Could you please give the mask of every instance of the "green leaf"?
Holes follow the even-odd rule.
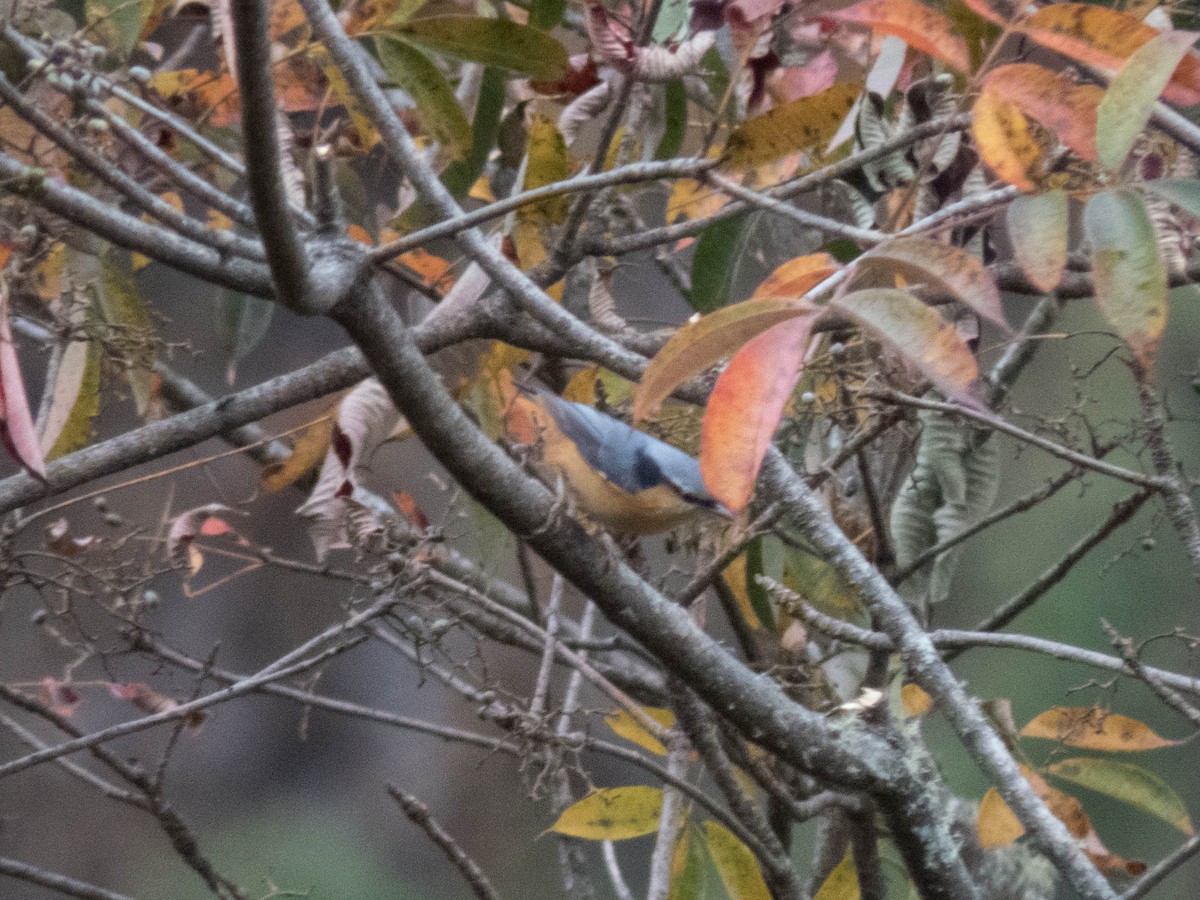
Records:
[[[619,736],[659,756],[667,756],[667,751],[664,745],[626,710],[620,709],[605,717],[606,724]],[[668,709],[649,707],[643,707],[643,711],[651,718],[667,729],[674,728],[675,720],[673,712]]]
[[[856,291],[836,299],[833,303],[871,329],[877,336],[918,367],[944,394],[971,402],[971,389],[979,375],[976,361],[956,329],[935,310],[912,295],[900,290],[887,288],[872,288]]]
[[[861,608],[853,587],[846,582],[835,569],[818,556],[788,545],[785,551],[785,560],[783,574],[783,585],[799,594],[809,603],[821,611],[843,619]]]
[[[708,868],[701,836],[695,826],[689,825],[682,829],[672,857],[671,874],[668,900],[698,900],[706,895],[708,875]]]
[[[766,590],[758,581],[758,576],[765,575],[764,564],[764,552],[763,542],[766,536],[759,536],[747,546],[746,589],[751,605],[759,621],[770,631],[775,631],[775,619],[774,610]]]
[[[1007,211],[1007,228],[1017,262],[1025,274],[1038,289],[1049,292],[1059,285],[1068,261],[1068,223],[1069,201],[1065,191],[1059,189],[1040,194],[1023,194],[1014,199]]]
[[[1096,146],[1100,163],[1115,171],[1120,168],[1151,117],[1156,100],[1166,87],[1179,64],[1199,35],[1193,32],[1174,30],[1159,34],[1139,47],[1128,59],[1111,82],[1097,109]]]
[[[1050,774],[1116,799],[1161,819],[1188,835],[1194,834],[1192,822],[1183,801],[1161,777],[1134,764],[1108,758],[1070,758],[1051,765],[1045,771]]]
[[[666,43],[677,36],[688,19],[691,5],[689,0],[663,0],[652,33],[654,43],[659,44]]]
[[[227,361],[227,380],[231,385],[236,378],[237,364],[257,347],[266,335],[274,315],[276,303],[228,290],[222,294],[220,306],[220,326],[221,338]]]
[[[1096,300],[1104,316],[1121,338],[1128,344],[1148,375],[1152,376],[1158,343],[1165,329],[1168,300],[1168,284],[1166,267],[1160,255],[1151,219],[1140,197],[1129,191],[1099,193],[1092,197],[1085,210],[1084,229],[1092,248]]]
[[[568,807],[550,829],[557,833],[588,840],[623,840],[657,832],[662,804],[662,789],[645,786],[628,786],[597,790]]]
[[[128,56],[136,46],[147,20],[154,8],[154,0],[86,0],[87,20],[94,34],[98,36],[101,42],[123,56]]]
[[[1200,217],[1200,179],[1160,179],[1143,182],[1141,186],[1159,196],[1193,216]]]
[[[537,79],[553,81],[565,76],[569,68],[569,56],[562,44],[538,28],[506,20],[458,15],[445,15],[425,18],[390,26],[388,33],[434,52],[517,72]]]
[[[817,94],[783,104],[762,115],[745,121],[734,130],[728,141],[723,162],[724,167],[732,169],[750,169],[807,149],[821,149],[833,137],[848,114],[860,92],[859,86],[841,82]]]
[[[687,115],[688,111],[686,90],[681,79],[676,79],[666,83],[664,87],[664,132],[653,157],[658,160],[666,160],[674,158],[682,147],[687,127]]]
[[[505,76],[499,69],[487,68],[483,73],[473,118],[471,148],[465,159],[453,162],[443,173],[442,181],[454,196],[460,197],[468,191],[483,172],[490,154],[497,141],[505,98]]]
[[[565,180],[571,175],[571,161],[564,140],[553,119],[536,112],[530,122],[527,134],[526,154],[527,158],[523,190],[528,191]],[[570,205],[570,197],[558,196],[522,207],[517,213],[520,219],[537,223],[560,223],[566,218]]]
[[[728,304],[735,262],[742,245],[743,231],[749,219],[745,216],[736,216],[714,222],[705,228],[697,242],[691,265],[692,290],[689,302],[695,310],[707,314]]]
[[[538,28],[549,30],[560,24],[564,16],[566,8],[566,0],[532,0],[529,16],[529,24]]]
[[[723,885],[730,900],[770,900],[771,895],[763,879],[758,862],[752,851],[724,826],[712,820],[704,822],[705,836],[708,850]]]
[[[416,49],[401,41],[386,35],[379,35],[374,39],[378,57],[390,81],[410,95],[413,100],[422,129],[445,146],[456,159],[463,159],[472,143],[471,127],[450,85],[437,66]]]
[[[840,862],[830,873],[815,895],[813,900],[859,900],[861,893],[857,872],[851,853],[847,852]]]
[[[110,253],[101,258],[101,277],[96,289],[97,306],[101,317],[107,324],[120,332],[126,345],[132,348],[129,352],[130,367],[126,370],[138,415],[145,415],[153,394],[153,361],[155,354],[156,334],[144,300],[138,290],[132,274],[128,269],[114,261]]]
[[[46,461],[52,460],[84,447],[90,442],[92,432],[91,423],[99,411],[102,355],[100,344],[93,340],[71,342],[62,354],[55,376],[52,399],[44,420],[38,422],[41,444]]]

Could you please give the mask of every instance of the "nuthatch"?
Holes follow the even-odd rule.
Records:
[[[590,518],[616,532],[652,535],[677,525],[704,509],[729,515],[704,486],[697,460],[680,450],[587,405],[564,399],[538,384],[522,388],[528,399],[549,416],[539,416],[545,465],[565,479],[580,510]]]

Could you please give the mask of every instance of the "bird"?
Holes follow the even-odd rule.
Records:
[[[681,450],[588,405],[564,399],[541,384],[533,383],[520,386],[520,395],[544,414],[536,416],[546,466],[565,481],[578,508],[591,520],[616,533],[646,535],[660,533],[681,524],[705,510],[721,515],[730,515],[705,487],[697,460]]]

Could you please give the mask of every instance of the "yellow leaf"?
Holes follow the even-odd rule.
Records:
[[[268,466],[264,469],[260,488],[265,495],[277,492],[290,485],[323,461],[331,441],[335,416],[331,415],[324,417],[309,425],[295,442],[291,454],[284,462]]]
[[[596,790],[564,810],[550,830],[562,834],[588,840],[623,840],[657,832],[662,803],[662,789],[645,786],[627,786]]]
[[[184,214],[184,205],[181,197],[177,192],[169,191],[160,195],[160,199],[165,202],[180,214]],[[131,253],[131,267],[135,272],[140,270],[151,262],[150,258],[138,253]],[[144,222],[153,223],[158,221],[148,213],[144,213],[141,218]]]
[[[861,90],[860,86],[841,82],[817,94],[780,105],[762,115],[743,122],[729,137],[722,165],[730,169],[744,169],[753,168],[800,151],[823,147],[834,136],[851,109]]]
[[[1032,192],[1043,177],[1044,147],[1023,113],[1013,104],[1003,99],[997,92],[984,90],[978,98],[972,110],[972,133],[983,161],[1000,179],[1026,192]]]
[[[977,816],[977,828],[980,844],[985,849],[993,849],[1009,845],[1024,833],[1024,829],[995,788],[989,788],[982,799]]]
[[[763,879],[758,862],[752,851],[724,826],[714,821],[705,821],[704,828],[707,846],[715,867],[730,900],[770,900],[771,895]]]
[[[851,854],[848,852],[830,873],[815,895],[813,900],[859,900],[861,894],[857,871]]]
[[[627,711],[622,709],[605,717],[605,722],[619,736],[657,755],[664,756],[668,753],[665,746]],[[648,707],[642,707],[643,711],[652,719],[667,729],[674,728],[675,718],[673,712],[668,709]]]
[[[1043,712],[1028,723],[1020,732],[1021,736],[1060,741],[1070,746],[1105,751],[1136,752],[1178,745],[1180,741],[1164,739],[1141,721],[1119,714],[1109,713],[1095,707],[1056,707]]]
[[[906,683],[901,688],[901,700],[906,716],[911,717],[918,717],[927,713],[933,706],[932,698],[919,686],[911,683]]]
[[[742,553],[731,562],[721,575],[736,600],[744,620],[755,630],[762,628],[762,624],[754,610],[748,589],[747,576],[747,567],[748,563],[746,553]]]
[[[553,120],[541,114],[536,114],[529,127],[526,148],[528,157],[523,188],[527,191],[564,180],[571,175],[571,164],[566,145]],[[535,222],[561,223],[565,218],[570,205],[570,197],[558,196],[521,208],[518,217]],[[529,265],[522,258],[522,263],[527,269]]]

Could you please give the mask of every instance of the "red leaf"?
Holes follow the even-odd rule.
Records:
[[[738,513],[748,505],[761,465],[799,376],[801,364],[809,342],[815,315],[794,318],[773,327],[747,342],[731,360],[716,382],[703,420],[700,459],[701,472],[708,490],[732,512]]]
[[[847,9],[830,12],[829,17],[839,21],[861,24],[883,33],[897,36],[916,48],[945,63],[957,71],[967,73],[970,68],[970,54],[965,40],[958,34],[952,22],[941,14],[915,0],[866,0]]]

